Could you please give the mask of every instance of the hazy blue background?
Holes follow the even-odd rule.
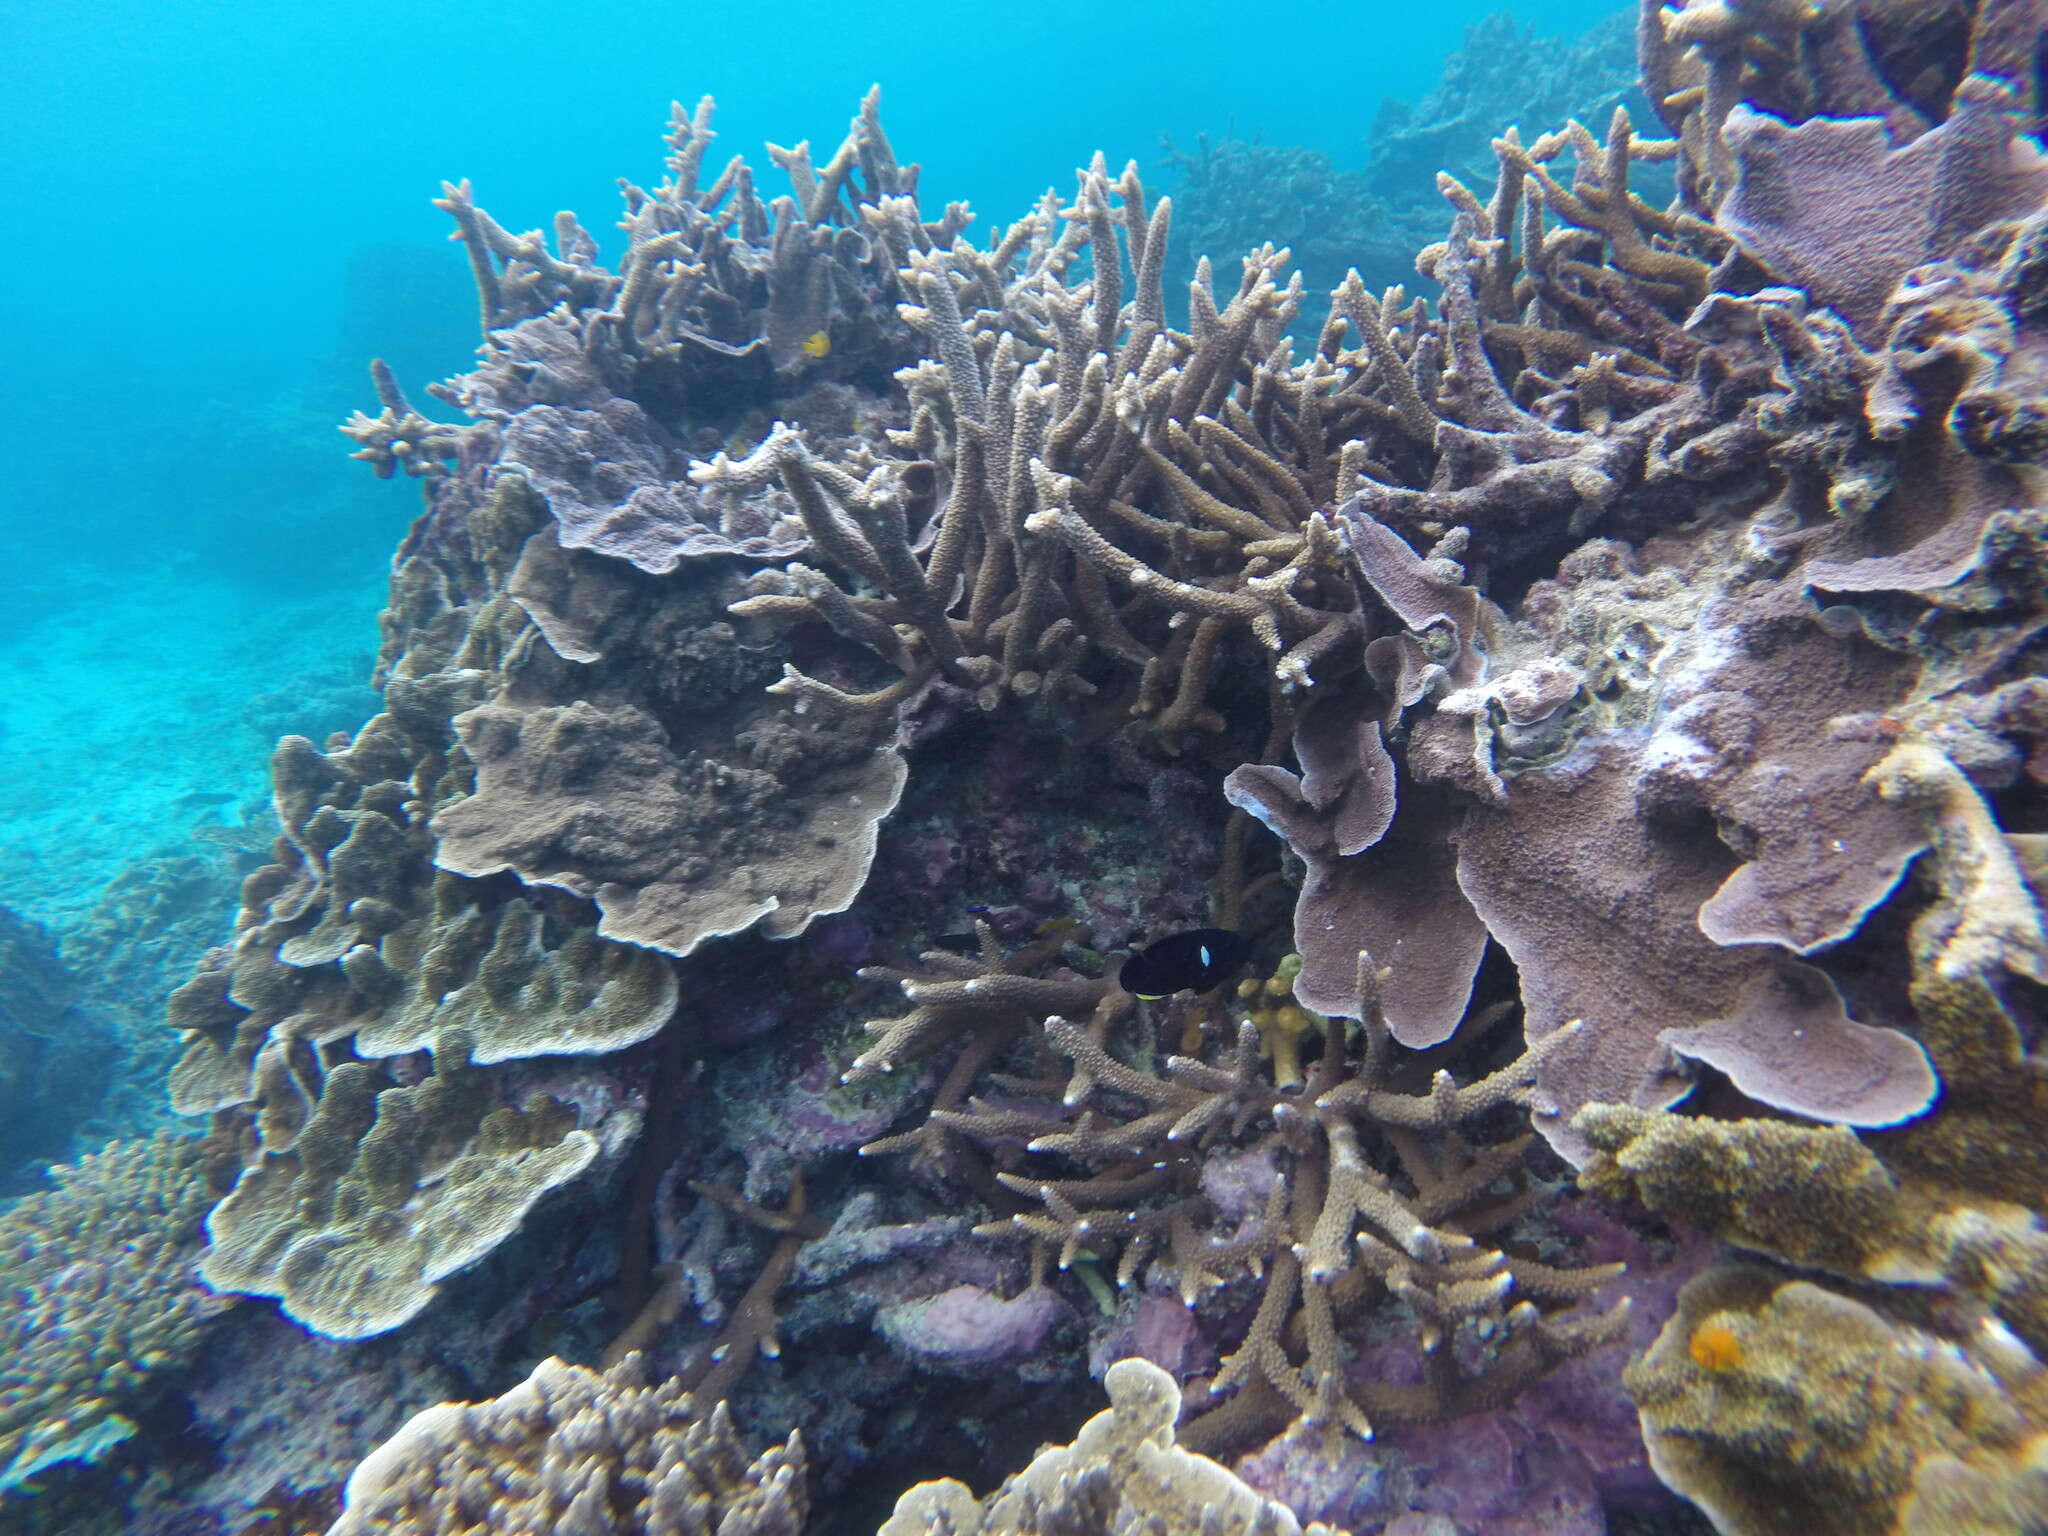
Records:
[[[389,548],[417,507],[417,487],[381,483],[347,461],[334,422],[370,397],[362,364],[382,352],[411,389],[463,366],[476,338],[467,266],[430,201],[442,178],[472,177],[482,203],[515,230],[572,207],[615,254],[616,176],[658,180],[669,100],[719,97],[717,156],[744,150],[773,187],[761,140],[833,148],[869,82],[884,84],[884,119],[901,157],[924,162],[927,206],[968,197],[987,221],[1006,221],[1098,149],[1155,168],[1161,136],[1236,131],[1321,148],[1349,167],[1383,95],[1420,96],[1488,0],[1401,6],[1317,1],[1274,10],[1181,1],[1070,6],[800,5],[263,4],[217,0],[0,0],[0,234],[13,266],[0,362],[0,900],[54,921],[78,909],[120,861],[187,834],[170,797],[225,787],[259,808],[268,742],[281,727],[321,732],[354,722]],[[1547,0],[1523,19],[1571,35],[1615,9],[1614,0]]]

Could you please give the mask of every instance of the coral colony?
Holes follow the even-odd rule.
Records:
[[[1102,162],[1006,227],[923,205],[868,96],[840,147],[715,161],[709,100],[676,115],[660,185],[628,184],[617,269],[572,216],[520,235],[447,186],[481,300],[481,363],[419,410],[381,368],[355,456],[425,489],[382,615],[381,712],[353,736],[276,748],[274,851],[243,886],[237,932],[174,995],[172,1103],[205,1133],[114,1145],[1,1216],[0,1526],[168,1533],[1299,1531],[1478,1536],[1625,1531],[1975,1536],[2048,1529],[2048,935],[2048,158],[2039,147],[2041,6],[1649,0],[1640,16],[1641,89],[1656,112],[1496,137],[1492,187],[1439,177],[1449,223],[1414,259],[1421,287],[1306,292],[1283,248],[1175,266],[1171,204]]]

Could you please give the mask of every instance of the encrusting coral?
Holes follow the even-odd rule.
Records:
[[[2010,975],[2048,982],[2048,939],[2039,905],[1982,800],[1945,757],[1920,744],[1900,743],[1874,773],[1883,790],[1928,818],[1936,897],[1915,920],[1910,940],[1918,1031],[1944,1083],[1940,1112],[1898,1130],[1870,1133],[1761,1120],[1718,1122],[1606,1104],[1582,1109],[1576,1125],[1597,1150],[1583,1181],[1606,1197],[1633,1200],[1815,1279],[1750,1263],[1723,1266],[1693,1281],[1656,1347],[1627,1374],[1659,1474],[1734,1532],[1934,1533],[2033,1529],[2048,1513],[2039,1447],[2048,1430],[2048,1241],[2037,1214],[2048,1206],[2048,1166],[2037,1131],[2048,1111],[2048,1065],[2030,1051],[2001,993]]]
[[[640,1356],[630,1355],[603,1373],[544,1359],[524,1382],[487,1404],[448,1403],[424,1410],[362,1462],[348,1481],[345,1511],[327,1536],[454,1536],[476,1530],[614,1532],[656,1536],[715,1531],[727,1536],[796,1536],[809,1507],[804,1450],[798,1434],[749,1461],[722,1402],[705,1407],[673,1384],[640,1385]],[[1169,1374],[1141,1359],[1112,1364],[1104,1378],[1111,1406],[1084,1424],[1070,1446],[1048,1446],[985,1501],[954,1480],[922,1483],[904,1493],[879,1536],[972,1536],[981,1532],[1213,1531],[1226,1536],[1299,1536],[1304,1528],[1283,1504],[1259,1494],[1221,1466],[1173,1444],[1180,1392]],[[1334,1536],[1326,1526],[1309,1525],[1310,1536]]]

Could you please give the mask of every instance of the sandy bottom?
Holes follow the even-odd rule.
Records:
[[[90,908],[122,866],[144,857],[203,851],[194,826],[269,820],[267,757],[278,736],[294,731],[321,740],[334,729],[352,729],[377,708],[369,686],[384,573],[309,597],[271,595],[188,571],[108,578],[54,575],[62,599],[22,631],[0,630],[0,903],[59,932]]]

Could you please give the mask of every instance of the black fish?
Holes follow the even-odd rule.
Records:
[[[1125,961],[1118,978],[1124,989],[1146,1000],[1156,1000],[1183,990],[1205,992],[1223,983],[1248,960],[1252,947],[1249,939],[1233,930],[1203,928],[1172,934],[1147,946]]]

